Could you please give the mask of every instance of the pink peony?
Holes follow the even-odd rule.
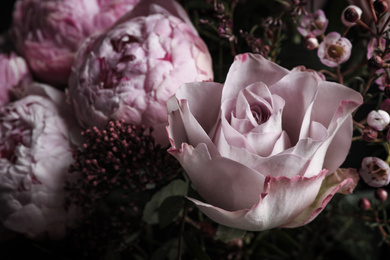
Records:
[[[64,208],[66,194],[64,188],[65,182],[76,177],[67,173],[70,165],[74,161],[72,156],[80,137],[76,136],[80,130],[72,116],[72,111],[64,102],[64,94],[48,86],[37,84],[31,84],[28,89],[31,94],[19,100],[8,104],[0,108],[0,204],[0,219],[4,227],[15,232],[21,233],[30,238],[41,238],[45,237],[56,239],[64,237],[68,227],[72,227],[77,221],[77,212],[76,207]]]
[[[31,77],[25,60],[21,57],[12,52],[10,53],[0,53],[0,106],[1,106],[9,102],[11,97],[11,92],[13,88],[17,87],[22,84],[26,84],[31,81]]]
[[[154,133],[158,143],[168,143],[165,128],[167,122],[166,107],[166,102],[184,82],[212,80],[213,76],[211,58],[206,46],[193,27],[183,9],[174,1],[161,0],[159,1],[142,1],[133,11],[124,17],[114,27],[102,34],[87,39],[77,56],[69,84],[69,99],[75,108],[79,122],[85,127],[98,126],[104,126],[109,119],[123,119],[129,124],[151,126],[155,128]]]
[[[319,46],[317,54],[323,64],[330,67],[336,67],[340,64],[346,62],[350,58],[352,46],[351,42],[347,38],[343,37],[337,32],[332,32],[326,35],[326,36]]]
[[[57,85],[66,85],[69,76],[74,54],[84,39],[92,34],[103,30],[112,25],[119,18],[134,7],[139,0],[20,0],[16,2],[13,15],[13,24],[11,29],[15,43],[17,49],[27,61],[32,70],[37,77],[44,82]]]
[[[278,227],[296,227],[308,223],[318,215],[336,192],[351,193],[359,179],[355,169],[339,169],[350,149],[353,125],[351,113],[363,102],[362,97],[358,92],[339,84],[320,80],[314,73],[296,70],[289,71],[267,60],[259,55],[245,54],[237,56],[229,71],[224,85],[212,82],[191,83],[183,85],[168,102],[169,122],[167,129],[171,145],[169,152],[179,160],[197,190],[206,202],[190,198],[207,216],[220,224],[246,230],[258,231]]]
[[[322,35],[325,31],[327,27],[328,23],[328,19],[326,17],[324,12],[320,9],[313,14],[310,13],[303,18],[300,25],[297,29],[301,35],[305,37],[305,36],[310,35],[318,36]]]

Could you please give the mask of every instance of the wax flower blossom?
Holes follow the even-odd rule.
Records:
[[[351,42],[347,38],[343,37],[337,32],[332,32],[327,34],[324,39],[320,44],[318,48],[317,54],[323,64],[330,67],[336,67],[341,64],[345,62],[350,58],[352,46]]]
[[[0,205],[0,219],[4,227],[8,229],[34,239],[46,238],[57,239],[62,238],[67,234],[68,228],[73,226],[77,221],[78,214],[75,205],[66,210],[64,205],[66,194],[64,190],[65,182],[77,177],[77,175],[72,176],[68,174],[69,165],[73,162],[72,153],[78,145],[76,133],[80,130],[73,116],[69,106],[66,107],[64,94],[51,87],[33,82],[29,87],[29,95],[0,107]]]
[[[22,84],[26,84],[31,80],[31,76],[28,68],[26,63],[24,59],[13,52],[9,53],[1,53],[0,56],[0,106],[4,105],[10,101],[12,89]]]
[[[365,183],[366,183],[370,186],[375,187],[380,187],[388,185],[388,184],[390,180],[390,170],[389,166],[386,162],[379,158],[375,157],[365,157],[362,162],[361,167],[359,172]]]
[[[13,23],[11,29],[12,36],[17,50],[27,61],[32,71],[37,78],[43,82],[55,85],[66,85],[75,53],[84,39],[94,33],[104,30],[113,24],[123,15],[128,11],[132,10],[139,0],[18,0],[15,5],[13,16]]]
[[[201,81],[208,81],[213,78],[212,61],[207,47],[194,28],[183,8],[172,0],[147,0],[140,3],[134,10],[124,17],[113,27],[103,33],[87,39],[77,55],[74,67],[70,78],[68,92],[70,100],[77,112],[78,121],[85,127],[97,126],[102,127],[110,120],[119,120],[124,119],[126,123],[154,128],[154,135],[157,143],[168,143],[165,128],[167,122],[166,109],[166,102],[179,86],[186,82]]]
[[[246,230],[257,231],[280,227],[296,227],[308,223],[318,215],[336,192],[351,193],[359,179],[355,169],[339,169],[349,151],[353,127],[351,114],[362,102],[362,96],[357,92],[340,84],[321,80],[313,73],[299,70],[289,71],[271,62],[259,55],[249,54],[237,55],[228,73],[224,84],[209,82],[184,84],[168,102],[169,124],[167,128],[171,146],[168,151],[178,159],[195,187],[206,202],[191,198],[203,213],[220,224]]]
[[[390,122],[390,116],[387,111],[381,110],[374,110],[370,112],[367,117],[367,124],[374,129],[378,131],[382,131],[383,130],[387,127]]]
[[[327,27],[328,23],[328,19],[327,19],[323,10],[319,9],[313,14],[307,14],[302,20],[300,25],[297,29],[302,36],[304,37],[310,34],[315,36],[319,36],[323,34],[325,31]]]
[[[341,15],[341,20],[344,25],[348,27],[350,27],[356,25],[357,21],[360,20],[362,13],[363,12],[361,8],[355,5],[350,5],[344,9]]]

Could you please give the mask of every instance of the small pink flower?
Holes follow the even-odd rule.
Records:
[[[386,111],[382,110],[374,110],[370,112],[367,117],[367,124],[374,129],[378,131],[382,131],[383,130],[387,127],[390,122],[390,116]]]
[[[323,64],[331,67],[335,67],[342,63],[346,62],[350,58],[352,46],[351,42],[347,38],[343,37],[337,32],[332,32],[327,35],[321,43],[318,49],[317,54]]]
[[[343,11],[341,17],[342,22],[345,26],[350,27],[356,25],[357,21],[360,20],[362,13],[362,12],[361,8],[355,5],[348,5]]]
[[[31,77],[26,63],[24,59],[13,52],[9,53],[11,54],[3,53],[0,54],[0,106],[5,104],[9,102],[11,97],[11,93],[13,89],[21,84],[27,83],[27,82],[31,81]]]
[[[324,12],[320,9],[313,14],[309,14],[305,16],[302,20],[300,25],[297,29],[301,35],[305,37],[306,36],[310,34],[315,35],[313,36],[318,36],[322,35],[325,31],[327,27],[328,23],[328,19],[326,17]]]
[[[360,171],[359,172],[365,183],[366,183],[370,186],[375,187],[380,187],[388,185],[388,184],[390,180],[390,170],[389,166],[386,162],[379,158],[375,157],[365,157],[362,162]]]
[[[0,220],[5,228],[25,235],[30,238],[48,238],[57,239],[65,237],[68,228],[73,226],[78,219],[76,207],[64,208],[66,193],[64,189],[66,181],[73,180],[76,175],[72,176],[68,173],[69,166],[73,163],[73,152],[79,144],[77,140],[80,129],[73,117],[73,111],[66,105],[64,94],[53,88],[40,84],[34,83],[27,89],[32,94],[1,107],[0,108]]]

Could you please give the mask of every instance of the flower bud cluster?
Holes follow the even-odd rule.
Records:
[[[305,48],[309,50],[313,50],[317,49],[317,55],[320,59],[323,64],[330,67],[336,67],[341,64],[347,61],[351,54],[352,45],[350,41],[336,32],[331,32],[325,35],[328,23],[328,19],[326,17],[324,12],[320,9],[313,14],[310,13],[303,17],[300,25],[297,29],[303,37],[303,44]],[[348,14],[353,12],[348,11]]]
[[[377,201],[382,204],[382,203],[386,202],[388,197],[388,193],[385,189],[381,188],[377,188],[374,193],[374,196]],[[374,208],[373,207],[372,201],[364,197],[358,201],[358,205],[361,210],[366,211]]]
[[[142,209],[155,190],[178,176],[179,163],[163,149],[159,145],[155,145],[154,139],[150,132],[154,130],[127,124],[120,120],[108,122],[104,128],[93,127],[82,132],[85,140],[80,149],[74,153],[75,163],[68,169],[72,173],[81,173],[82,177],[75,183],[68,183],[67,188],[71,194],[67,204],[79,204],[85,221],[74,234],[73,239],[76,245],[82,245],[83,254],[93,260],[112,244],[116,250],[124,246],[127,237],[141,227]]]

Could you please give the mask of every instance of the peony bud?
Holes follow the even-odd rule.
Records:
[[[362,9],[357,6],[353,5],[349,5],[348,7],[343,10],[341,18],[343,24],[348,27],[354,26],[358,20],[360,20],[362,13]]]
[[[387,1],[383,0],[377,0],[373,3],[375,11],[379,14],[381,14],[385,13],[388,9],[388,5]]]
[[[374,110],[370,112],[367,117],[367,122],[369,126],[378,131],[382,131],[383,130],[387,127],[390,122],[390,114],[383,110]]]
[[[362,133],[362,137],[364,141],[369,142],[373,142],[378,136],[378,132],[376,130],[369,126],[366,126],[363,131]]]
[[[358,204],[360,209],[364,210],[365,211],[370,209],[371,207],[371,203],[368,199],[364,198],[363,198],[359,200]]]
[[[381,202],[382,202],[386,201],[388,196],[388,192],[384,189],[382,188],[378,188],[375,192],[375,198],[379,200]]]
[[[22,1],[16,1],[13,14],[13,23],[10,30],[17,50],[26,60],[35,76],[41,81],[52,85],[63,86],[67,84],[74,55],[85,38],[93,34],[104,30],[113,24],[128,11],[132,10],[139,0],[54,0],[24,0]]]
[[[80,48],[76,56],[69,82],[69,100],[78,112],[77,117],[80,123],[85,127],[97,126],[102,127],[110,120],[125,120],[126,123],[138,126],[143,125],[154,128],[153,134],[158,144],[169,144],[165,128],[167,124],[167,113],[166,102],[183,83],[208,81],[213,79],[212,61],[207,46],[195,30],[183,8],[173,0],[167,1],[145,0],[108,30],[87,39]]]
[[[8,229],[22,234],[30,238],[46,238],[57,239],[62,238],[69,232],[68,228],[74,227],[79,217],[74,204],[66,209],[64,205],[67,194],[64,188],[66,181],[77,179],[77,174],[72,175],[68,173],[69,166],[73,161],[73,152],[78,146],[78,134],[80,129],[73,117],[73,112],[65,102],[65,94],[46,85],[32,84],[27,90],[31,92],[36,88],[36,93],[7,104],[0,109],[0,222]]]
[[[389,174],[390,169],[388,164],[384,161],[379,158],[375,157],[365,157],[362,162],[361,167],[359,173],[363,179],[369,186],[374,187],[379,187],[386,186],[389,182],[390,181]]]
[[[309,50],[313,50],[319,46],[319,44],[318,40],[314,35],[310,34],[304,37],[304,47]]]

